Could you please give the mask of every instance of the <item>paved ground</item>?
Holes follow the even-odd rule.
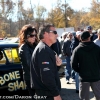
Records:
[[[65,77],[61,77],[63,78],[60,78],[61,82],[61,88],[62,86],[61,95],[63,100],[79,100],[78,95],[79,94],[75,92],[75,82],[71,82],[71,84],[66,84],[66,80]],[[94,96],[91,90],[90,91],[90,100],[95,100],[94,97]],[[72,80],[71,79],[71,81],[72,81]]]

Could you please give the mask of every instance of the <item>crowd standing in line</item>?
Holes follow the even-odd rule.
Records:
[[[57,39],[58,35],[53,25],[47,25],[42,28],[38,34],[38,38],[37,35],[37,30],[29,24],[28,25],[24,25],[20,31],[19,36],[20,41],[19,46],[20,44],[19,50],[19,54],[20,56],[23,69],[23,75],[28,89],[31,96],[37,95],[38,96],[47,96],[46,98],[38,99],[41,100],[62,100],[60,95],[61,87],[60,79],[58,73],[60,66],[62,62],[60,58],[58,56],[61,54],[65,56],[66,56],[67,63],[66,68],[67,71],[65,72],[67,84],[70,84],[70,78],[75,79],[76,93],[79,93],[79,96],[80,100],[89,100],[89,86],[91,86],[97,100],[100,100],[100,95],[99,97],[100,91],[100,87],[97,85],[100,84],[100,69],[99,64],[100,64],[98,59],[100,59],[99,56],[99,47],[96,45],[100,45],[99,40],[100,42],[100,29],[98,29],[97,35],[92,32],[93,28],[90,26],[87,27],[87,31],[80,30],[80,27],[77,31],[75,36],[74,34],[74,37],[72,32],[65,32],[63,36],[62,34],[63,41],[60,41]],[[90,59],[88,58],[92,58],[94,59],[98,60],[94,62]],[[92,55],[93,52],[93,56],[90,56],[90,55],[86,53],[88,52]],[[90,64],[91,60],[93,63],[91,67]],[[86,61],[85,56],[86,55],[88,59]],[[92,49],[91,45],[95,45]],[[81,48],[84,55],[81,52],[80,48]],[[94,53],[95,54],[93,50],[95,50],[96,54],[95,56]],[[35,100],[35,97],[31,99]],[[85,63],[82,63],[82,59],[83,61]],[[40,40],[38,43],[38,39]],[[94,71],[94,72],[91,71],[95,70]],[[97,37],[98,34],[98,39]],[[81,58],[83,57],[84,59]],[[98,69],[93,69],[96,68]],[[98,78],[97,76],[98,73]]]
[[[30,63],[32,54],[38,42],[37,37],[37,31],[34,27],[29,24],[28,25],[24,25],[20,31],[19,36],[19,54],[23,70],[23,77],[27,86],[29,93],[31,96],[35,95],[35,90],[33,89],[31,89],[30,84]],[[33,100],[35,100],[34,97]]]

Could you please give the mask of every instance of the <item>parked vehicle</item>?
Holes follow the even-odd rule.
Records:
[[[29,95],[28,92],[27,88],[26,90],[26,85],[23,79],[23,73],[22,68],[19,57],[18,52],[18,44],[16,43],[7,43],[9,44],[5,43],[7,44],[3,43],[0,43],[0,95],[24,95],[22,94],[27,95]]]

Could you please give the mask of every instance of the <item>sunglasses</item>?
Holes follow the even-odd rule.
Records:
[[[51,30],[48,32],[52,33],[57,34],[57,31],[53,31]]]
[[[30,37],[33,38],[31,37],[36,37],[35,33],[33,36],[32,34],[28,36]]]

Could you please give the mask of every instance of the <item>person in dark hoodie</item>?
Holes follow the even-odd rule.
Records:
[[[71,63],[71,65],[74,70],[79,73],[80,86],[79,87],[79,96],[80,100],[89,100],[89,87],[91,87],[96,98],[96,100],[100,100],[100,47],[95,44],[95,43],[90,40],[90,33],[88,31],[84,31],[81,35],[81,41],[82,41],[74,50],[72,54]]]

